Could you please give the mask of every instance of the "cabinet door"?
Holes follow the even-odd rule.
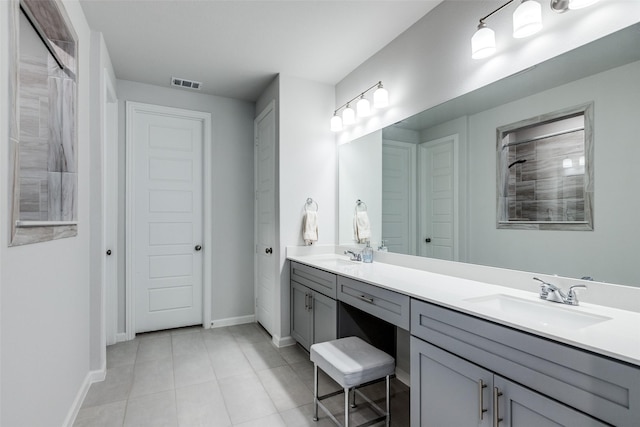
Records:
[[[291,282],[291,309],[292,337],[308,351],[311,344],[312,323],[311,312],[309,307],[312,296],[312,292],[306,287],[301,285],[296,282]]]
[[[574,427],[603,427],[607,425],[585,414],[499,376],[495,374],[493,396],[495,400],[497,396],[497,409],[498,417],[503,419],[497,424],[501,427],[555,427],[559,426]]]
[[[312,337],[313,343],[323,342],[336,339],[337,337],[337,302],[334,300],[317,292],[313,292],[313,297],[311,309],[312,317],[313,333]]]
[[[411,341],[411,427],[491,426],[492,422],[491,392],[493,388],[493,374],[490,372],[412,336]]]

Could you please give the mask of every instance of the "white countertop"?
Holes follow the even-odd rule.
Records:
[[[640,366],[640,313],[581,302],[579,306],[570,306],[541,300],[536,293],[404,267],[378,262],[369,264],[349,261],[348,257],[334,254],[299,256],[289,254],[288,259],[368,283],[419,299],[554,340]],[[500,303],[506,302],[508,306],[506,310],[499,308]]]

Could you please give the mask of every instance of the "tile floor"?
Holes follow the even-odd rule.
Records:
[[[329,418],[320,411],[320,420],[316,423],[311,420],[313,396],[313,366],[307,353],[297,345],[278,349],[272,345],[270,336],[256,323],[216,329],[188,328],[142,334],[132,341],[115,344],[107,348],[107,372],[105,381],[92,384],[73,427],[150,426],[156,427],[227,426],[261,427],[282,426],[308,426],[325,427],[334,425]],[[409,388],[394,378],[391,384],[392,402],[392,426],[409,426]],[[352,410],[351,423],[358,424],[373,417],[374,413],[366,403]],[[384,402],[384,382],[366,387],[363,391],[382,407]],[[343,396],[339,395],[325,401],[337,418],[343,417]],[[338,385],[321,372],[320,379],[320,394],[339,389]]]

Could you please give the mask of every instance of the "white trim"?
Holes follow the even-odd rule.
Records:
[[[17,220],[15,226],[19,228],[36,227],[44,227],[65,226],[70,226],[77,225],[79,221],[31,221]]]
[[[275,346],[279,348],[291,346],[296,344],[297,343],[292,336],[280,337],[276,335],[272,335],[272,342]]]
[[[242,316],[226,318],[223,319],[213,320],[209,323],[211,328],[220,328],[224,327],[237,325],[251,323],[255,323],[256,321],[255,315],[245,315],[247,316]]]
[[[126,232],[125,295],[125,331],[127,340],[135,339],[135,300],[135,293],[133,288],[134,276],[135,231],[133,226],[134,214],[135,189],[133,181],[135,163],[133,145],[133,128],[131,124],[135,113],[143,112],[175,116],[201,120],[203,124],[203,242],[202,316],[202,325],[206,330],[211,324],[212,262],[206,260],[207,249],[212,247],[212,226],[211,222],[212,204],[212,150],[211,146],[212,124],[211,113],[143,103],[138,102],[126,101],[125,139],[126,151],[126,205],[125,226]]]
[[[64,427],[72,427],[75,421],[90,388],[93,383],[100,382],[106,378],[106,365],[99,370],[89,371],[86,376],[73,402],[62,425]]]
[[[128,340],[126,332],[122,332],[124,333],[117,333],[115,338],[116,342],[116,343],[123,342]]]
[[[258,123],[271,112],[275,110],[275,100],[271,100],[267,105],[254,120],[254,254],[253,258],[254,282],[254,299],[253,303],[256,322],[258,315],[257,299],[258,291],[258,269],[259,261],[257,251],[259,241],[258,236],[259,229],[258,225],[258,210],[259,206],[257,198],[258,185],[258,134]],[[278,328],[276,326],[276,318],[272,319],[272,328],[275,332]],[[275,272],[274,279],[279,277],[277,265],[274,265]],[[273,305],[274,309],[280,305],[275,300]],[[275,287],[274,290],[279,289],[279,284],[274,283]],[[279,296],[279,292],[274,292],[274,297]],[[279,259],[279,256],[273,255],[274,260]],[[274,209],[277,209],[277,203],[274,203]],[[277,155],[276,151],[273,156]],[[274,249],[276,246],[274,241]],[[274,187],[274,192],[277,190]],[[274,168],[274,174],[276,173]]]

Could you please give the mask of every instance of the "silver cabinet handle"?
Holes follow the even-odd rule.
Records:
[[[375,299],[367,297],[364,295],[359,295],[358,298],[368,303],[373,304]]]
[[[503,421],[503,420],[504,419],[499,417],[499,397],[503,395],[503,393],[499,391],[499,387],[494,387],[493,394],[493,399],[494,423],[494,427],[498,427],[500,422]]]
[[[487,386],[483,381],[481,378],[478,382],[479,407],[479,419],[483,421],[483,414],[488,411],[488,410],[484,408],[484,401],[483,396],[484,390]]]
[[[313,308],[313,295],[311,292],[309,295],[309,310],[310,312]]]
[[[305,293],[305,310],[308,311],[309,309],[308,299],[309,295],[308,293]]]

